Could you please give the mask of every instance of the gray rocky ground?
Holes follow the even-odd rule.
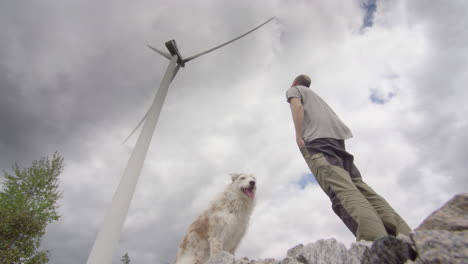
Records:
[[[437,264],[468,264],[468,193],[455,196],[442,207],[425,219],[421,225],[412,232],[409,237],[403,236],[394,237],[390,236],[383,237],[373,242],[362,241],[353,243],[348,250],[343,244],[334,239],[324,239],[305,245],[300,244],[288,250],[285,258],[280,260],[270,259],[249,260],[248,258],[236,259],[231,254],[224,252],[211,258],[207,264],[362,264]]]

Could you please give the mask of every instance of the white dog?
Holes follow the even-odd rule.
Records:
[[[222,251],[234,253],[246,231],[251,213],[253,209],[255,201],[256,185],[256,180],[253,175],[243,174],[231,174],[232,179],[232,183],[227,186],[222,194],[215,200],[211,203],[210,207],[206,210],[192,223],[179,248],[176,259],[176,264],[204,264],[210,257],[215,255]]]

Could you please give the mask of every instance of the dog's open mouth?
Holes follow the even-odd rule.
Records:
[[[254,187],[251,187],[247,188],[241,188],[242,192],[248,197],[251,199],[254,199],[255,195]]]

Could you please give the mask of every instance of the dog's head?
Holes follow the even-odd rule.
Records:
[[[235,187],[237,189],[241,192],[248,198],[253,200],[255,198],[256,188],[256,180],[254,176],[250,174],[236,173],[231,173],[232,183]]]

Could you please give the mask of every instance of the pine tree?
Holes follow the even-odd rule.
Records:
[[[122,257],[120,261],[124,264],[128,264],[130,263],[130,259],[128,255],[128,253],[125,253]]]
[[[46,226],[53,221],[58,220],[60,216],[57,211],[57,201],[62,197],[61,193],[58,189],[58,177],[63,168],[63,159],[58,153],[54,153],[52,160],[47,157],[33,161],[31,167],[22,169],[16,164],[12,167],[13,173],[11,174],[4,172],[4,177],[0,191],[0,263],[25,264],[39,264],[48,263],[49,259],[49,251],[45,250],[39,250],[41,239],[45,232]]]

